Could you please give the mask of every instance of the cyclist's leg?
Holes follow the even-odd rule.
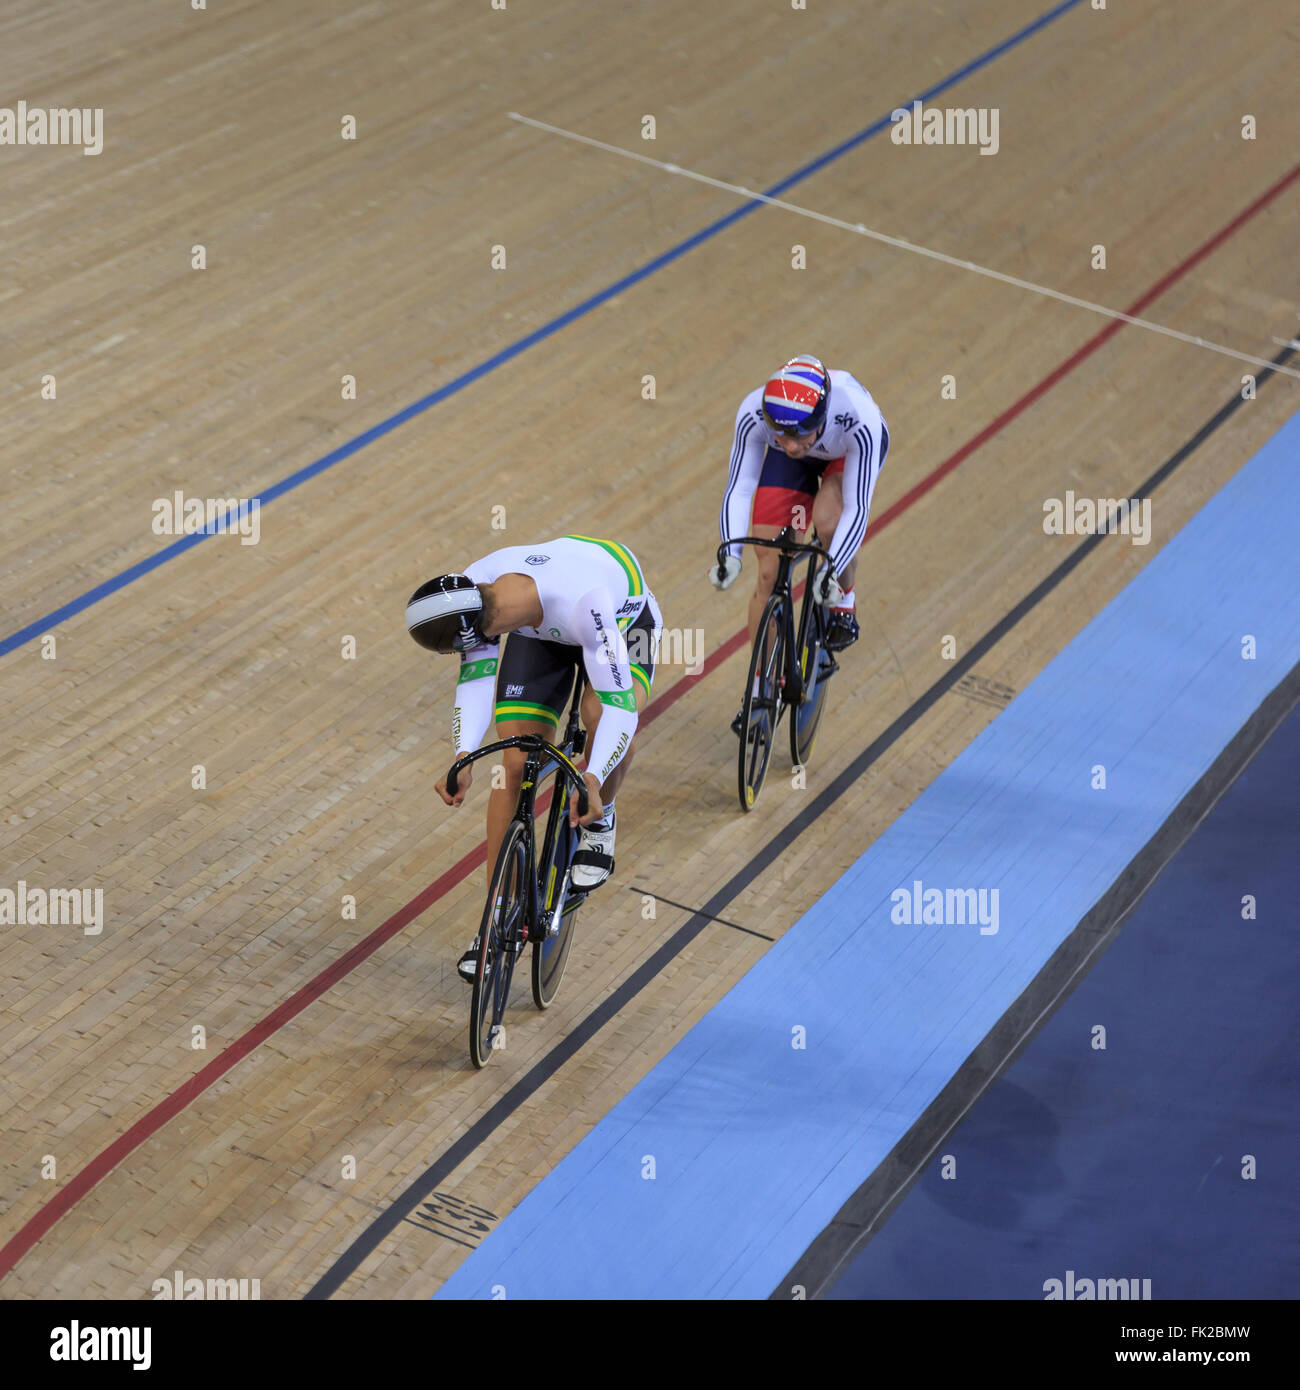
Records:
[[[833,652],[843,651],[858,639],[859,629],[856,617],[854,588],[857,560],[856,554],[847,566],[836,576],[844,595],[843,602],[827,610],[828,621],[825,643],[827,650]],[[833,462],[828,468],[814,504],[814,523],[823,545],[829,547],[843,512],[843,459]]]
[[[813,505],[813,521],[823,545],[828,548],[841,518],[844,504],[843,489],[844,458],[839,458],[831,462],[826,468]],[[882,420],[879,464],[874,475],[868,482],[866,505],[870,505],[876,482],[887,458],[889,447],[889,431]],[[846,594],[851,593],[854,587],[857,564],[856,554],[837,578]]]
[[[812,509],[813,523],[823,547],[829,550],[832,538],[843,511],[843,458],[832,461],[826,469],[814,500]],[[856,565],[856,556],[838,578],[842,588],[847,592],[852,589]]]
[[[533,733],[553,741],[571,690],[574,666],[571,648],[513,633],[507,638],[498,668],[494,716],[498,739]],[[518,805],[523,770],[528,754],[522,750],[512,749],[503,752],[504,786],[493,786],[488,798],[486,844],[486,873],[489,886],[501,846]],[[476,936],[458,962],[458,974],[468,983],[473,982],[480,942]]]
[[[633,737],[617,766],[606,777],[601,787],[602,816],[581,829],[571,872],[571,882],[575,890],[586,894],[606,882],[613,867],[617,828],[616,821],[615,799],[635,756],[637,740]],[[592,748],[605,707],[589,685],[584,691],[580,707],[582,720],[588,734],[587,747]],[[647,688],[634,676],[633,685],[638,715],[648,702]]]
[[[791,459],[779,448],[769,448],[763,466],[752,512],[752,534],[767,539],[774,539],[782,528],[788,525],[801,534],[810,526],[817,487],[815,470],[804,460]],[[756,549],[758,572],[755,589],[749,604],[748,623],[750,642],[754,639],[762,612],[774,585],[779,565],[778,551],[764,547]]]
[[[512,633],[507,640],[498,670],[494,714],[498,739],[533,733],[553,742],[566,709],[576,664],[573,647]],[[487,871],[490,876],[507,829],[517,807],[524,766],[528,755],[523,749],[509,749],[503,755],[504,786],[492,788],[489,798],[487,820]]]
[[[580,891],[589,892],[607,880],[614,854],[616,838],[615,799],[635,756],[637,741],[634,736],[618,764],[600,786],[604,816],[583,829],[579,841],[579,854],[602,855],[602,861],[574,864],[571,883]],[[639,716],[649,702],[663,622],[654,595],[648,592],[642,611],[628,627],[624,634],[636,708]],[[586,686],[579,711],[588,734],[587,748],[593,747],[598,726],[606,708],[592,687]]]
[[[528,754],[518,749],[509,749],[503,753],[504,786],[494,785],[489,793],[486,832],[487,850],[486,871],[490,877],[505,834],[517,808],[523,769]],[[536,734],[553,742],[558,722],[542,720],[497,720],[495,737],[502,739],[519,735]]]
[[[778,571],[779,555],[777,551],[764,547],[755,549],[757,564],[757,573],[754,591],[750,597],[748,609],[748,629],[751,644],[756,633],[762,612],[773,589]],[[775,539],[784,524],[778,525],[755,522],[751,526],[751,534],[766,539]]]

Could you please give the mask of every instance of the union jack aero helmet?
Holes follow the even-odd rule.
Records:
[[[829,375],[822,363],[814,357],[805,355],[789,360],[764,386],[762,404],[763,417],[775,432],[782,435],[804,435],[820,431],[827,417],[830,386]]]

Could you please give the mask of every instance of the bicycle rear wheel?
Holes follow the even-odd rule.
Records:
[[[741,737],[738,758],[739,797],[742,811],[752,810],[764,782],[782,709],[781,700],[785,664],[787,616],[786,599],[774,593],[765,606],[756,636],[747,675],[741,721]]]
[[[800,702],[792,707],[789,731],[791,759],[795,765],[806,765],[811,757],[825,706],[825,697],[830,677],[838,667],[832,655],[824,646],[825,624],[824,610],[814,602],[811,576],[804,594],[796,651],[801,680]]]
[[[525,877],[527,858],[523,825],[512,820],[503,841],[489,885],[479,936],[479,954],[471,997],[470,1054],[474,1067],[482,1069],[490,1059],[493,1050],[503,1044],[504,1035],[501,1029],[517,952],[517,943],[529,902]]]
[[[569,826],[567,786],[557,776],[538,865],[539,922],[533,945],[531,974],[534,1002],[539,1009],[546,1010],[554,1000],[563,978],[576,929],[576,921],[584,896],[571,891],[568,872],[570,859],[577,846],[577,832]]]

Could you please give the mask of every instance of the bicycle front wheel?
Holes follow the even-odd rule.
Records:
[[[513,820],[503,841],[489,884],[479,935],[479,953],[471,1000],[470,1055],[475,1068],[483,1068],[493,1052],[504,1045],[503,1021],[520,937],[528,904],[526,877],[527,857],[523,825]]]
[[[782,707],[781,703],[787,641],[788,612],[786,598],[773,594],[765,606],[756,636],[747,675],[741,721],[741,735],[738,759],[739,798],[742,810],[747,812],[753,808],[765,779]]]
[[[571,856],[577,847],[578,832],[569,826],[567,786],[557,777],[538,866],[539,922],[532,953],[532,988],[535,1005],[545,1011],[554,1000],[564,975],[576,928],[576,918],[585,895],[571,892],[568,873]]]
[[[806,765],[811,757],[825,706],[825,698],[830,677],[837,668],[833,657],[824,646],[825,621],[824,610],[814,603],[811,577],[805,590],[796,650],[800,674],[800,700],[792,708],[789,730],[791,759],[796,766]]]

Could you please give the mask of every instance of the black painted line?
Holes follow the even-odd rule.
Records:
[[[657,901],[661,902],[692,914],[703,911],[702,910],[678,903],[650,890],[629,886],[628,891],[652,897]],[[711,917],[712,920],[737,930],[763,939],[770,942],[774,942],[775,938],[720,917]],[[704,916],[711,916],[707,912]]]
[[[702,932],[707,924],[845,793],[891,746],[920,719],[1015,626],[1074,571],[1108,536],[1098,532],[1082,541],[1054,570],[1012,608],[859,755],[789,823],[767,842],[717,893],[509,1089],[390,1204],[382,1216],[362,1231],[306,1294],[306,1299],[328,1299],[401,1222],[404,1216],[461,1165],[510,1116],[562,1068],[598,1032],[651,983]],[[1161,484],[1244,403],[1238,393],[1143,483],[1135,494],[1140,500]],[[1257,377],[1256,393],[1293,354],[1293,349],[1283,348]]]
[[[990,1085],[1016,1060],[1116,936],[1151,885],[1290,710],[1300,695],[1300,664],[1270,694],[1108,890],[1080,922],[926,1110],[806,1250],[769,1297],[774,1300],[791,1299],[797,1286],[805,1299],[825,1293],[848,1262],[861,1251],[906,1196],[928,1162]],[[1136,496],[1146,497],[1245,402],[1238,393],[1143,484]],[[1296,349],[1285,347],[1271,361],[1282,366]],[[1269,368],[1258,377],[1257,390],[1275,373]]]
[[[769,1297],[774,1300],[794,1300],[796,1287],[807,1300],[825,1294],[850,1262],[868,1245],[983,1094],[1020,1056],[1114,940],[1161,873],[1300,700],[1300,667],[1298,663],[1255,711],[1209,768],[1091,910],[1085,915],[905,1135],[823,1229]]]

